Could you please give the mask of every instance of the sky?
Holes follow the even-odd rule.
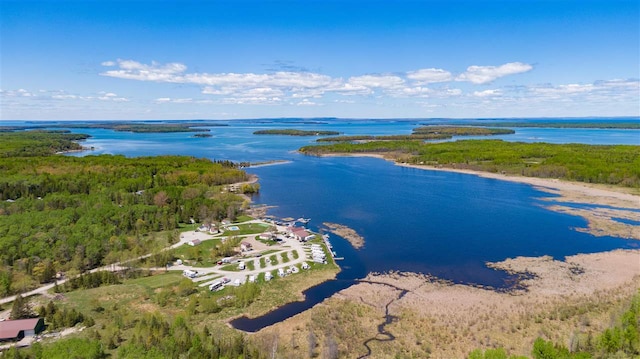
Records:
[[[0,120],[93,120],[212,119],[297,117],[390,118],[475,118],[640,116],[640,3],[636,0],[507,0],[381,1],[377,0],[223,1],[101,0],[64,1],[0,0]]]

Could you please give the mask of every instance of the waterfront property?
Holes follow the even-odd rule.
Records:
[[[313,239],[315,236],[309,233],[305,228],[299,227],[291,227],[290,226],[289,231],[293,237],[299,241],[307,241]]]

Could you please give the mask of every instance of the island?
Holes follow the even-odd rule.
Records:
[[[299,136],[316,136],[333,135],[337,135],[341,132],[333,131],[311,130],[285,129],[268,129],[266,130],[259,130],[252,133],[258,135],[276,135]]]
[[[412,134],[404,135],[380,135],[376,136],[368,135],[362,135],[340,136],[322,138],[315,140],[318,142],[357,142],[380,141],[393,141],[412,140],[416,141],[433,140],[444,140],[453,138],[455,136],[487,136],[512,134],[516,131],[509,129],[488,128],[461,126],[424,126],[413,129]]]
[[[42,124],[38,124],[21,126],[0,126],[0,132],[12,132],[20,130],[57,129],[108,129],[122,132],[145,133],[165,133],[188,132],[209,132],[210,130],[204,127],[228,126],[224,123],[210,122],[182,122],[178,123],[168,122],[135,122],[113,121],[111,122],[81,123],[72,122],[68,123]]]

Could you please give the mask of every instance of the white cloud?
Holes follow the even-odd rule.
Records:
[[[432,83],[447,82],[453,80],[452,74],[448,71],[441,69],[429,68],[427,69],[423,69],[412,71],[407,73],[407,78],[416,81],[416,83],[421,85],[426,84]]]
[[[391,75],[363,75],[349,78],[348,84],[355,87],[364,88],[397,88],[401,86],[405,83],[405,80],[397,76]]]
[[[318,104],[307,99],[304,99],[296,104],[296,106],[317,106]]]
[[[16,90],[0,90],[0,96],[5,97],[32,97],[36,96],[32,93],[24,89],[20,89]]]
[[[499,89],[488,89],[490,90],[479,91],[475,91],[473,92],[473,96],[480,97],[492,97],[501,96],[503,93],[503,91]]]
[[[113,61],[105,61],[100,64],[103,66],[108,67],[112,67],[116,65],[117,64]]]
[[[456,79],[456,81],[467,81],[476,84],[482,84],[489,83],[501,77],[527,72],[533,69],[531,65],[519,62],[513,62],[497,66],[469,66],[466,72],[459,75]]]

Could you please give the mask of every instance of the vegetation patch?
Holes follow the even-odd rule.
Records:
[[[337,135],[341,132],[333,131],[309,130],[285,129],[268,129],[266,130],[259,130],[252,133],[258,135],[276,135],[299,136],[310,136],[331,135]]]
[[[543,178],[558,178],[572,181],[607,184],[636,188],[640,187],[640,155],[639,146],[627,145],[596,145],[507,142],[498,140],[465,140],[456,142],[426,143],[411,141],[378,141],[363,143],[340,143],[318,146],[307,146],[300,149],[304,154],[317,155],[336,153],[348,154],[367,153],[385,155],[403,163],[482,171]]]

